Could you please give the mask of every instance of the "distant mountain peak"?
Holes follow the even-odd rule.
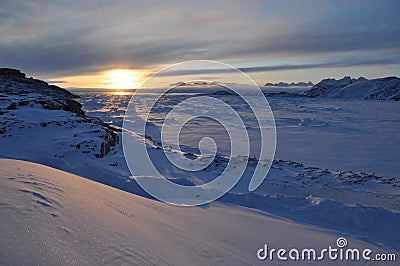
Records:
[[[289,83],[283,82],[276,83],[272,83],[268,82],[269,83],[264,84],[264,86],[273,86],[280,87],[303,86],[311,86],[315,85],[310,81],[306,82],[299,81],[301,82],[294,83],[296,82]]]
[[[193,86],[197,86],[195,87],[202,86],[210,86],[219,84],[215,81],[195,81],[185,82],[179,81],[181,82],[171,83],[170,85],[175,87],[179,87],[188,86],[188,87]]]

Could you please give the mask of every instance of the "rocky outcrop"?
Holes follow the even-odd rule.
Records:
[[[19,70],[8,68],[0,68],[0,76],[5,76],[11,78],[24,78],[26,77],[25,73],[23,73]]]
[[[25,74],[16,69],[0,68],[0,137],[7,138],[11,141],[17,135],[24,134],[23,138],[28,138],[32,132],[32,141],[39,138],[34,135],[35,128],[46,128],[46,133],[52,141],[56,141],[65,142],[66,136],[71,135],[68,139],[72,142],[68,145],[73,147],[86,154],[91,154],[96,157],[101,158],[111,152],[119,140],[116,130],[99,119],[87,116],[82,109],[82,105],[76,100],[77,96],[68,91],[57,86],[51,85],[43,81],[31,78],[26,78]],[[65,128],[63,133],[65,136],[59,137],[52,130],[52,125]],[[51,111],[64,111],[67,113],[53,112]],[[61,156],[57,153],[54,157]],[[24,131],[28,127],[30,131]],[[49,112],[42,112],[43,109]]]
[[[39,95],[32,103],[43,105],[43,108],[53,110],[64,110],[73,112],[79,116],[84,116],[80,103],[74,100],[77,96],[64,89],[61,88],[54,85],[50,85],[43,81],[31,78],[26,78],[26,75],[18,70],[6,68],[0,68],[0,93],[5,93],[11,95],[26,95],[35,93]],[[24,104],[28,105],[30,101],[29,100]]]

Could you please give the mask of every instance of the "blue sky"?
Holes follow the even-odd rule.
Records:
[[[127,1],[40,1],[0,0],[0,62],[2,67],[15,67],[33,76],[49,79],[60,79],[64,77],[95,73],[112,69],[124,68],[141,70],[149,73],[171,64],[186,60],[200,59],[219,60],[243,69],[258,82],[311,80],[315,82],[326,77],[340,77],[345,75],[365,76],[370,78],[400,74],[400,1],[252,1]]]

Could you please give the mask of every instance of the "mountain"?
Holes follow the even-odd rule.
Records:
[[[325,79],[313,86],[311,90],[301,93],[305,96],[314,98],[319,97],[349,99],[364,99],[387,100],[393,100],[397,101],[400,100],[400,79],[397,77],[388,77],[369,80],[362,77],[356,79],[348,77],[343,78],[338,80],[334,79]]]
[[[264,84],[264,86],[268,86],[285,87],[291,87],[291,86],[295,87],[300,86],[298,87],[309,86],[313,86],[314,84],[310,81],[308,82],[301,82],[293,83],[295,82],[289,83],[282,82],[276,83],[268,83]]]
[[[172,83],[169,85],[173,87],[188,86],[188,87],[192,86],[196,87],[201,86],[211,86],[218,85],[218,83],[214,81],[210,82],[205,81],[201,81],[185,82],[179,81],[181,82]]]

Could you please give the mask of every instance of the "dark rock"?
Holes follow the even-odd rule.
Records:
[[[0,68],[0,76],[12,77],[21,78],[25,78],[26,76],[24,72],[23,74],[20,70],[8,68]]]
[[[85,115],[82,109],[82,105],[78,102],[74,100],[68,100],[64,106],[63,105],[63,110],[68,111],[75,113],[79,116],[81,116],[81,117]]]
[[[25,101],[21,101],[17,104],[20,106],[25,106],[29,105],[29,101],[27,101],[23,100]]]
[[[398,95],[394,95],[391,99],[395,101],[400,101],[400,94],[396,94]]]
[[[220,96],[229,95],[234,95],[234,93],[228,91],[222,90],[218,91],[217,91],[212,94],[213,95],[222,95]]]
[[[16,102],[12,102],[7,108],[6,106],[6,110],[16,110],[17,109],[17,105],[14,103]]]

